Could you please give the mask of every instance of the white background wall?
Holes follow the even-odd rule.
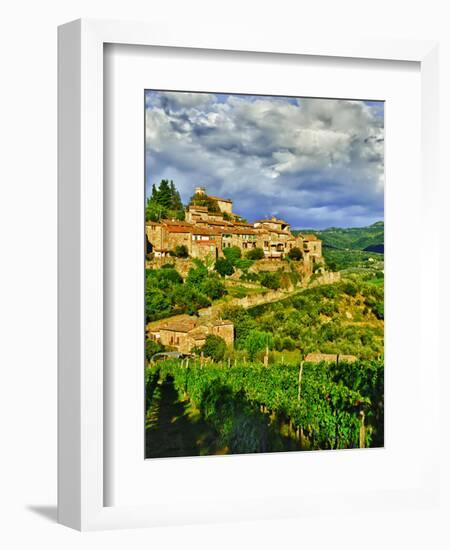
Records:
[[[154,548],[284,548],[288,546],[315,548],[450,548],[450,535],[443,522],[450,512],[402,512],[395,516],[366,517],[363,510],[358,516],[310,518],[261,523],[81,534],[55,524],[56,484],[56,68],[56,26],[80,17],[127,19],[160,19],[181,18],[197,35],[219,20],[233,31],[233,23],[239,20],[248,23],[248,33],[255,26],[264,26],[270,34],[316,29],[318,35],[357,33],[374,36],[428,38],[441,40],[441,171],[447,175],[449,107],[450,89],[450,33],[445,1],[403,1],[382,0],[367,2],[350,0],[305,2],[300,0],[256,1],[229,0],[225,2],[168,0],[156,2],[136,0],[67,0],[63,2],[18,0],[2,5],[0,38],[1,42],[0,129],[1,149],[0,252],[0,357],[1,378],[0,387],[0,545],[5,549],[22,547],[55,548],[135,548],[147,546]],[[443,219],[448,219],[449,197],[447,176],[441,199]],[[443,421],[443,456],[448,457],[448,423]],[[441,395],[445,404],[449,377],[444,370]],[[448,250],[448,230],[442,225],[444,251]],[[450,486],[446,473],[443,482],[447,504]],[[442,289],[442,302],[448,304],[448,291]],[[413,238],[418,228],[408,228],[408,238]],[[442,416],[448,418],[448,410],[443,406]]]

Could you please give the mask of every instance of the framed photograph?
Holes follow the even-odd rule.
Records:
[[[180,26],[175,33],[150,24],[81,20],[59,27],[59,522],[82,530],[295,516],[362,508],[372,512],[405,506],[428,507],[436,503],[439,482],[436,456],[438,365],[437,337],[438,297],[426,291],[436,279],[438,228],[434,227],[438,105],[436,94],[437,45],[430,42],[317,40],[239,34],[230,39],[225,28],[197,40]],[[405,228],[422,228],[405,239]]]

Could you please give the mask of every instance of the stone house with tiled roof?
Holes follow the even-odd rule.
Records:
[[[208,196],[217,202],[220,212],[209,212],[207,207],[191,205],[186,208],[186,221],[166,220],[146,223],[147,251],[157,257],[166,256],[178,246],[183,245],[187,248],[189,255],[194,258],[204,259],[208,256],[215,258],[223,256],[223,249],[236,246],[240,248],[244,254],[253,248],[262,248],[266,259],[281,259],[287,255],[292,248],[297,247],[303,252],[304,262],[310,266],[322,259],[322,252],[321,241],[314,235],[295,235],[291,232],[289,223],[275,217],[257,220],[251,224],[242,220],[239,216],[233,213],[233,203],[232,199]],[[196,195],[203,194],[207,196],[204,188],[198,187],[194,190]]]
[[[186,318],[182,318],[153,324],[147,331],[148,337],[160,343],[169,349],[173,349],[182,353],[189,353],[195,348],[200,348],[205,344],[206,338],[209,334],[220,336],[225,342],[227,346],[232,346],[234,342],[234,326],[232,322],[228,320],[216,320],[203,323],[198,319]]]

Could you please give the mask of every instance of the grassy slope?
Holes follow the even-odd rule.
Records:
[[[365,248],[384,244],[384,222],[379,221],[367,227],[353,228],[338,228],[334,227],[323,230],[300,230],[294,232],[310,232],[315,234],[323,241],[324,245],[328,248],[364,250]]]
[[[337,270],[344,270],[354,268],[370,268],[373,270],[382,270],[384,257],[384,222],[380,221],[366,227],[354,228],[338,228],[334,227],[323,230],[299,230],[294,232],[310,232],[316,234],[323,242],[323,253],[326,261],[330,268]]]

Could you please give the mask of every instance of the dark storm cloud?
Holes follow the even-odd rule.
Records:
[[[186,203],[196,185],[206,186],[211,194],[229,197],[235,200],[235,209],[250,220],[273,214],[286,218],[294,227],[325,227],[331,225],[351,226],[368,224],[383,218],[384,138],[383,104],[378,102],[367,104],[361,101],[279,98],[168,92],[146,92],[146,143],[147,187],[163,178],[173,179]]]

